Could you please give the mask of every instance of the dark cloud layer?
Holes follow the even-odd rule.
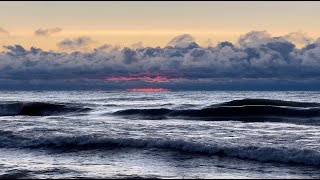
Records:
[[[257,90],[261,89],[286,90],[320,90],[320,40],[313,41],[308,39],[305,47],[298,48],[288,36],[278,37],[273,37],[265,31],[252,31],[240,37],[238,43],[222,42],[213,47],[200,47],[191,35],[181,35],[170,41],[166,47],[152,47],[126,48],[122,49],[108,45],[104,45],[89,52],[81,52],[63,53],[43,50],[36,48],[26,49],[19,45],[5,47],[8,51],[0,53],[0,76],[1,88],[20,88],[79,89],[99,89],[130,88],[147,86],[152,87],[166,87],[172,89],[180,89],[215,90],[222,89]],[[75,39],[66,39],[57,45],[62,49],[83,49],[93,41],[89,38],[83,37]]]
[[[50,35],[58,33],[62,31],[62,29],[58,27],[54,28],[44,29],[41,28],[35,31],[34,34],[37,36],[50,36]]]

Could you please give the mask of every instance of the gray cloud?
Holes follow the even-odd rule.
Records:
[[[34,34],[37,36],[50,36],[50,35],[58,33],[62,31],[62,29],[58,27],[54,28],[43,29],[41,28],[35,31]]]
[[[236,45],[229,42],[221,42],[215,46],[201,47],[194,42],[190,41],[190,37],[183,35],[179,38],[174,38],[169,44],[176,42],[175,46],[160,47],[122,48],[114,47],[110,45],[104,45],[87,52],[79,52],[65,53],[50,51],[46,51],[36,48],[26,49],[19,45],[5,47],[8,51],[0,53],[0,80],[4,80],[19,83],[29,81],[47,84],[48,80],[64,87],[68,85],[85,83],[100,86],[106,85],[110,87],[124,87],[145,84],[152,85],[171,86],[178,85],[184,89],[188,86],[204,86],[203,82],[209,87],[217,82],[226,83],[223,87],[230,87],[227,82],[243,82],[249,87],[254,87],[250,83],[254,81],[262,86],[266,82],[274,87],[279,82],[300,83],[299,87],[319,88],[317,84],[320,80],[320,41],[315,41],[299,49],[284,37],[274,37],[266,32],[252,31],[240,37]],[[74,39],[67,39],[57,44],[60,48],[74,50],[84,48],[93,41],[89,38],[83,37]],[[307,81],[314,85],[306,85]],[[293,85],[289,87],[297,87]]]
[[[190,43],[195,42],[195,40],[191,35],[187,34],[182,34],[184,35],[180,35],[176,37],[174,37],[170,42],[169,41],[167,45],[170,46],[185,47],[189,45]]]
[[[262,44],[266,44],[267,43],[273,39],[271,35],[266,31],[253,31],[249,32],[247,34],[241,35],[238,41],[238,44],[242,47],[256,47]]]
[[[291,33],[290,33],[284,36],[284,38],[291,42],[295,44],[299,44],[304,45],[304,46],[312,43],[313,41],[313,39],[306,34],[308,33],[300,32],[293,32]]]
[[[72,39],[65,39],[58,43],[57,45],[60,49],[65,50],[88,50],[89,46],[94,42],[90,37],[82,36],[84,37],[80,37]]]
[[[133,44],[130,46],[134,49],[144,48],[143,47],[143,43],[142,42],[138,42]]]

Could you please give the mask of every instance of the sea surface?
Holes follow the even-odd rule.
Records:
[[[174,91],[152,92],[104,91],[0,91],[0,178],[320,178],[320,92],[315,91],[309,92],[263,91]]]

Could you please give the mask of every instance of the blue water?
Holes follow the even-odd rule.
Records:
[[[320,92],[282,92],[206,91],[155,92],[97,91],[1,91],[0,96],[0,178],[320,178]]]

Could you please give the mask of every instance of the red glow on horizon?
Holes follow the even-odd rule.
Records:
[[[182,76],[178,76],[169,72],[163,71],[159,72],[155,72],[147,71],[145,72],[143,72],[135,74],[131,74],[127,76],[116,76],[104,77],[104,80],[113,81],[138,81],[151,82],[155,82],[159,83],[164,82],[168,82],[182,78],[180,77]]]
[[[164,88],[134,88],[130,89],[126,89],[129,91],[134,92],[159,92],[168,91],[168,89]]]
[[[168,78],[164,76],[157,76],[153,77],[145,76],[138,77],[126,76],[116,76],[118,77],[113,76],[112,77],[108,77],[104,78],[105,80],[116,81],[125,81],[138,80],[148,82],[168,82],[174,78]]]

